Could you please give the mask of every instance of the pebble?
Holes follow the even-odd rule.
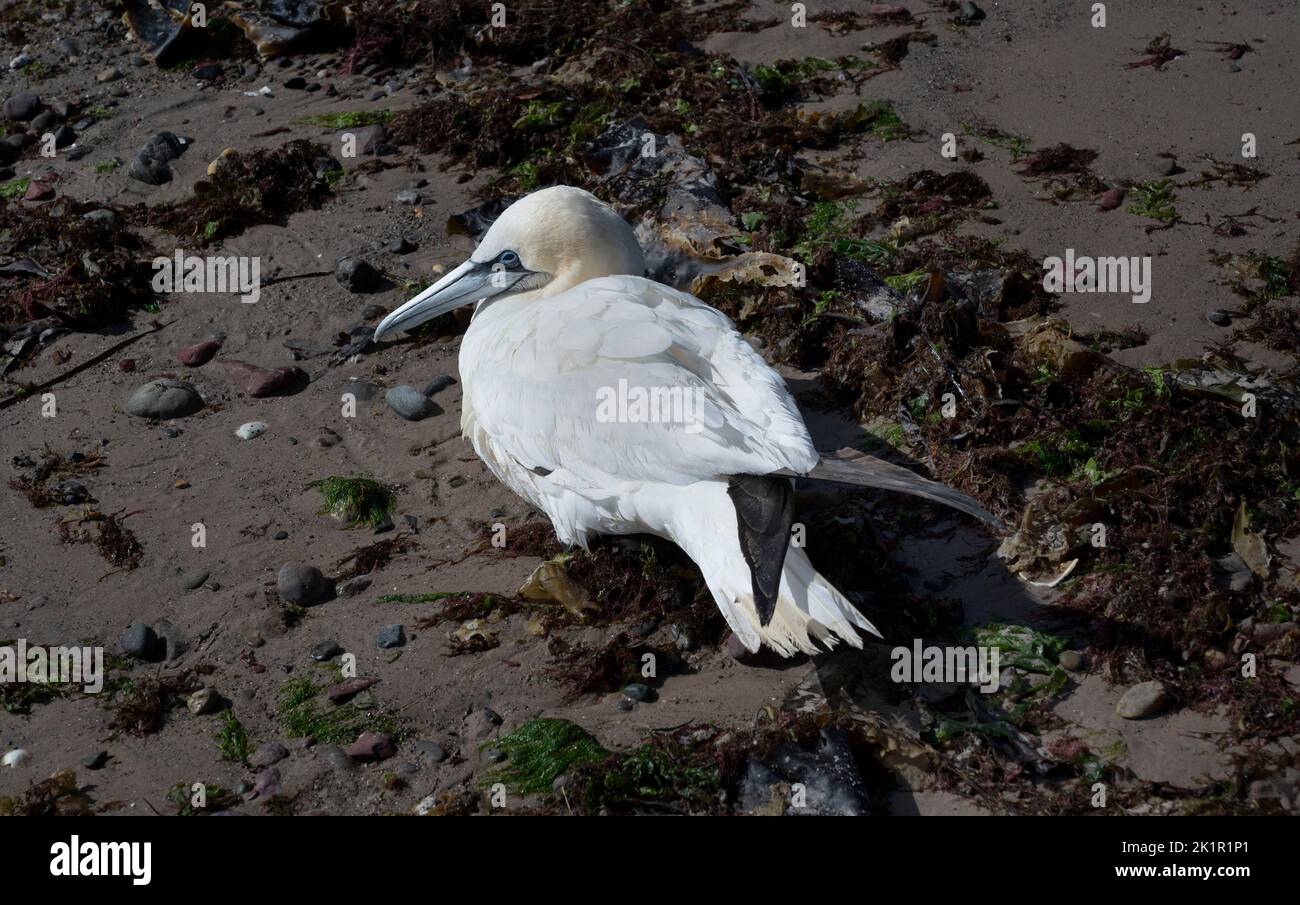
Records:
[[[1071,672],[1077,672],[1083,668],[1084,664],[1084,658],[1082,654],[1076,651],[1066,650],[1061,653],[1058,657],[1058,664],[1064,669]]]
[[[339,771],[352,770],[352,758],[337,745],[323,745],[316,749],[316,753],[329,765]]]
[[[312,648],[309,655],[312,660],[319,662],[326,662],[343,653],[343,649],[335,640],[328,640],[319,643]]]
[[[3,766],[12,767],[22,766],[30,762],[31,756],[25,749],[20,748],[11,750],[4,755],[0,762]]]
[[[161,185],[171,181],[172,175],[169,163],[179,157],[188,147],[189,141],[163,130],[150,138],[137,154],[128,168],[128,176],[150,185]]]
[[[416,751],[432,763],[441,763],[447,759],[448,754],[442,746],[435,742],[431,741],[420,741],[415,744]]]
[[[399,204],[408,205],[417,205],[421,203],[422,197],[419,192],[411,189],[406,189],[398,192],[396,196],[396,200]]]
[[[182,584],[185,589],[190,590],[195,590],[202,586],[209,576],[210,572],[201,570],[189,573],[182,578]]]
[[[133,416],[161,420],[190,416],[204,407],[204,400],[193,386],[185,382],[168,379],[159,379],[150,382],[137,389],[128,400],[126,406],[127,413]]]
[[[443,375],[436,378],[425,386],[423,393],[427,397],[431,397],[450,386],[455,384],[456,380],[452,377],[448,375]]]
[[[343,257],[336,262],[335,277],[339,283],[350,291],[356,293],[366,292],[377,287],[380,282],[380,276],[377,270],[367,261],[363,258],[357,257]]]
[[[181,629],[168,620],[160,619],[154,623],[153,628],[162,646],[162,659],[168,661],[177,659],[187,648],[187,642]]]
[[[289,603],[307,605],[327,599],[333,592],[333,586],[316,567],[299,563],[288,563],[281,568],[277,577],[277,587],[281,599]]]
[[[110,67],[100,71],[96,76],[96,80],[101,83],[106,83],[115,81],[123,77],[123,73],[116,67]]]
[[[90,211],[84,214],[83,219],[89,222],[108,227],[116,225],[117,219],[115,213],[110,210],[101,208]]]
[[[1159,681],[1146,681],[1133,686],[1125,692],[1116,706],[1116,713],[1124,719],[1137,720],[1154,715],[1164,708],[1168,701],[1168,694],[1164,686]]]
[[[376,639],[377,646],[381,649],[390,649],[404,646],[406,642],[403,624],[389,624],[381,628]]]
[[[622,692],[625,697],[633,701],[640,702],[647,702],[652,700],[654,696],[654,690],[644,683],[631,683],[623,688]]]
[[[119,643],[122,649],[127,655],[146,660],[157,660],[162,658],[163,647],[156,633],[152,627],[142,623],[134,623],[120,636]]]
[[[306,378],[306,373],[296,366],[277,368],[264,368],[242,361],[224,360],[219,363],[230,382],[252,398],[262,398],[276,394],[293,386]]]
[[[267,429],[267,424],[259,421],[257,422],[249,422],[242,425],[235,431],[235,435],[242,440],[250,440],[263,434]]]
[[[99,750],[83,758],[80,763],[83,768],[91,771],[102,769],[106,764],[109,758],[108,752],[104,750]]]
[[[356,596],[362,593],[369,588],[372,582],[370,578],[363,576],[358,576],[346,582],[339,586],[337,592],[339,597],[344,598],[348,598]]]
[[[299,76],[295,76],[288,79],[284,82],[284,87],[293,90],[301,90],[307,87],[307,83],[304,77]]]
[[[289,753],[286,747],[276,742],[270,742],[258,747],[249,757],[248,763],[253,767],[262,768],[268,767],[288,757]]]
[[[38,95],[30,92],[23,92],[12,96],[4,101],[3,113],[6,120],[26,122],[35,118],[44,107]]]
[[[438,407],[424,394],[409,385],[399,385],[387,391],[385,399],[390,408],[403,419],[410,421],[418,421],[435,414],[439,411]]]
[[[366,761],[375,761],[387,759],[395,754],[395,747],[391,739],[385,734],[381,733],[363,732],[355,742],[344,751],[351,758]]]
[[[1222,327],[1228,327],[1233,323],[1230,314],[1219,309],[1214,309],[1207,313],[1207,318],[1212,324]]]
[[[394,254],[403,255],[410,253],[416,250],[419,247],[404,236],[402,236],[391,241],[387,247],[389,252]]]
[[[487,763],[494,764],[503,762],[507,759],[507,755],[499,749],[495,748],[487,748],[483,754],[484,759]]]
[[[194,715],[202,715],[216,711],[222,703],[221,695],[212,687],[204,687],[193,693],[188,697],[186,705],[188,710]]]

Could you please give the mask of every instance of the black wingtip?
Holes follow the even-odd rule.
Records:
[[[766,628],[774,615],[793,517],[793,487],[790,479],[770,476],[738,475],[730,477],[728,492],[736,511],[739,540],[743,555],[750,569],[752,594],[761,625]]]

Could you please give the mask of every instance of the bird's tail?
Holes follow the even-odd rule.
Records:
[[[701,492],[701,485],[696,485],[696,496],[690,509],[691,524],[673,532],[673,539],[695,561],[730,628],[752,653],[765,644],[788,657],[797,652],[816,653],[843,641],[854,647],[862,647],[858,629],[880,636],[878,631],[844,596],[816,571],[804,550],[791,543],[786,554],[776,604],[770,620],[763,626],[754,598],[752,575],[739,544],[735,510],[721,483],[718,492]]]

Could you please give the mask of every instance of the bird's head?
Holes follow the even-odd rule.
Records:
[[[374,333],[375,340],[415,326],[459,307],[501,297],[526,295],[540,300],[594,278],[613,275],[644,275],[645,258],[628,223],[615,211],[585,190],[566,186],[557,186],[537,191],[513,203],[495,221],[469,259],[383,319]]]

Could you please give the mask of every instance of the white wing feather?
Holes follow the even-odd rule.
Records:
[[[685,484],[741,473],[764,474],[785,469],[803,475],[816,465],[819,457],[783,380],[741,336],[727,317],[687,294],[639,277],[617,276],[592,280],[544,301],[514,308],[504,303],[491,304],[476,315],[477,341],[462,350],[462,369],[480,427],[499,449],[528,469],[563,470],[592,487],[608,486],[610,480]],[[621,379],[631,388],[679,389],[697,394],[698,417],[666,422],[605,421],[598,417],[599,392],[616,393]]]

